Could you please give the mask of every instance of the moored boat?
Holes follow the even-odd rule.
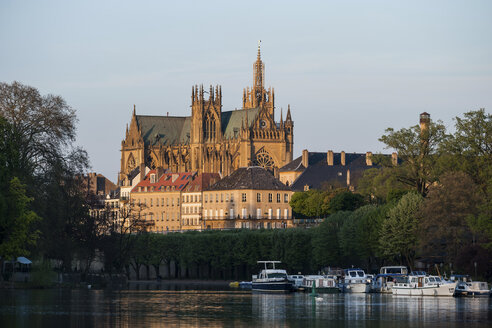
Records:
[[[420,272],[418,273],[412,273],[408,276],[396,278],[396,281],[392,288],[393,295],[420,296],[453,296],[456,288],[456,283],[442,283],[441,279],[436,280],[436,277],[432,277],[425,275],[425,273]]]
[[[275,269],[275,264],[282,263],[279,261],[259,261],[256,263],[264,264],[264,268],[257,276],[253,276],[252,285],[252,291],[259,292],[267,292],[284,293],[293,291],[293,284],[288,278],[286,270],[280,269]]]
[[[342,284],[342,291],[345,293],[368,293],[370,290],[371,281],[362,269],[351,268],[353,269],[344,269],[344,276]]]
[[[487,282],[473,281],[469,275],[452,275],[450,280],[457,283],[454,296],[475,297],[490,297],[492,292],[489,288]]]
[[[323,276],[320,275],[316,276],[305,276],[302,283],[302,287],[306,291],[311,291],[314,285],[316,292],[321,294],[334,293],[339,293],[340,289],[337,285],[337,278],[334,276]]]
[[[371,292],[382,293],[392,293],[392,288],[394,284],[397,277],[402,277],[408,274],[408,269],[404,266],[385,266],[380,268],[380,272],[372,281]]]

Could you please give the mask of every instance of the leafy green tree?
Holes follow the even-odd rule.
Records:
[[[444,256],[446,263],[452,262],[458,255],[461,249],[473,243],[473,236],[468,224],[469,221],[474,221],[477,217],[479,213],[479,205],[483,202],[482,195],[479,188],[468,175],[462,172],[449,172],[441,176],[439,183],[430,188],[428,194],[423,203],[420,214],[422,219],[419,223],[419,237],[421,246],[425,254],[432,256],[440,255]]]
[[[390,259],[394,259],[401,255],[412,269],[418,243],[418,226],[420,219],[418,215],[423,199],[421,195],[413,193],[408,193],[402,197],[396,205],[388,211],[388,218],[382,222],[381,229],[381,236],[379,241],[382,255]]]
[[[436,122],[438,123],[430,122],[428,128],[422,130],[418,125],[407,128],[403,128],[397,131],[391,128],[386,129],[386,133],[378,140],[386,144],[386,148],[391,148],[397,151],[402,163],[396,166],[388,165],[388,169],[390,169],[398,181],[410,187],[422,195],[425,196],[430,185],[437,180],[440,173],[439,166],[437,164],[442,150],[442,146],[447,137],[445,128],[441,121]]]
[[[339,211],[353,211],[360,207],[364,205],[364,199],[362,195],[353,193],[349,191],[344,191],[346,192],[341,192],[336,194],[329,202],[329,209],[332,214]]]
[[[444,168],[445,171],[452,171],[459,170],[464,172],[473,179],[474,183],[479,187],[484,198],[482,203],[479,207],[479,213],[470,223],[475,231],[480,231],[482,235],[486,235],[488,240],[485,244],[486,247],[492,248],[492,212],[492,114],[485,112],[485,108],[476,111],[472,111],[465,113],[463,118],[455,117],[455,127],[456,131],[447,141],[444,146],[448,156],[443,156],[440,163]]]
[[[409,190],[409,186],[404,184],[398,180],[392,167],[382,167],[380,168],[372,168],[364,171],[362,178],[358,182],[357,191],[367,199],[369,203],[380,204],[391,201],[396,192],[402,194]]]
[[[40,173],[50,167],[53,159],[60,157],[75,139],[75,126],[76,120],[75,111],[68,105],[62,97],[51,95],[42,96],[37,89],[14,81],[12,84],[0,83],[0,115],[12,125],[17,136],[18,160],[23,165],[30,164],[29,166],[23,167],[27,176],[32,169],[36,173]]]
[[[0,256],[4,259],[9,259],[21,256],[25,256],[29,255],[29,247],[35,245],[38,238],[38,231],[33,228],[33,224],[41,218],[29,208],[32,199],[26,196],[25,186],[21,184],[18,178],[13,178],[9,184],[7,193],[2,196],[4,197],[0,211]]]
[[[346,219],[350,214],[350,212],[339,211],[339,212],[332,214],[323,220],[317,228],[313,229],[312,245],[313,259],[314,264],[319,268],[327,266],[340,266],[344,264],[340,243],[340,231]]]

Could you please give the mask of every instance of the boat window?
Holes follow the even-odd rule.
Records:
[[[363,277],[364,275],[365,274],[361,271],[357,271],[357,273],[359,277]]]
[[[417,279],[416,278],[412,278],[411,280],[412,284],[414,281],[415,283]]]
[[[430,282],[435,282],[435,279],[432,277],[430,277],[428,278]]]
[[[352,277],[356,277],[356,272],[351,271],[350,273],[349,271],[350,276]]]
[[[384,273],[391,274],[400,274],[402,273],[402,269],[397,267],[398,268],[390,267],[388,268],[386,268]]]
[[[268,274],[268,278],[286,278],[286,274],[284,273],[280,273],[276,272],[278,273],[270,273]]]

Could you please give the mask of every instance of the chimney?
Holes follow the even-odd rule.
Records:
[[[302,165],[307,168],[309,164],[309,159],[308,161],[309,153],[307,149],[304,149],[302,153]]]
[[[343,166],[347,165],[346,164],[345,152],[343,151],[342,150],[340,154],[341,156],[341,165]]]
[[[371,166],[373,165],[372,160],[372,152],[366,152],[366,164],[367,166]]]
[[[329,166],[333,166],[334,158],[334,154],[332,150],[329,150],[327,153],[327,165]]]
[[[430,114],[426,112],[424,112],[420,114],[420,128],[422,133],[426,130],[428,129],[430,122]]]
[[[350,175],[350,170],[347,170],[346,175],[346,181],[347,187],[350,187],[351,180]]]
[[[394,166],[396,166],[398,163],[398,156],[396,152],[393,152],[391,156],[392,164]]]
[[[143,181],[145,178],[145,165],[146,164],[142,163],[140,165],[140,181]]]

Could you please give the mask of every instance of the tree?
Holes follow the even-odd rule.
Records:
[[[448,156],[443,157],[440,164],[448,171],[452,171],[459,170],[464,172],[473,179],[474,183],[479,187],[483,196],[483,200],[482,204],[478,206],[479,212],[471,224],[474,231],[480,231],[482,235],[487,236],[488,241],[484,246],[492,248],[492,213],[492,114],[485,112],[485,108],[476,111],[472,111],[465,113],[463,118],[455,117],[455,125],[456,131],[447,141],[444,146]]]
[[[484,109],[476,111],[471,111],[464,114],[464,118],[456,117],[455,122],[456,132],[448,139],[444,145],[445,150],[453,156],[451,158],[446,156],[445,161],[448,163],[443,163],[447,169],[458,169],[463,171],[471,177],[484,193],[487,193],[487,185],[490,184],[492,176],[492,114],[486,113]]]
[[[0,83],[0,113],[12,126],[17,136],[18,157],[20,163],[30,163],[29,167],[24,168],[28,171],[33,169],[35,173],[48,169],[53,158],[59,158],[75,139],[75,126],[76,120],[75,111],[59,96],[50,95],[42,96],[37,89],[14,81],[12,84]]]
[[[386,129],[387,134],[383,136],[378,140],[386,144],[386,148],[391,148],[396,150],[402,160],[401,164],[395,166],[387,165],[392,171],[398,181],[410,187],[422,195],[425,196],[430,185],[436,180],[440,172],[437,163],[442,149],[442,145],[447,137],[444,125],[439,121],[436,123],[430,122],[427,128],[421,129],[418,125],[407,128],[403,128],[397,131],[391,128]]]
[[[18,178],[14,178],[9,182],[8,191],[3,197],[0,209],[0,255],[2,259],[9,259],[21,256],[25,256],[29,254],[29,246],[34,246],[38,237],[38,232],[33,227],[33,223],[41,219],[36,213],[29,209],[29,205],[32,199],[26,196],[25,186],[21,184]]]
[[[360,207],[364,205],[364,199],[362,195],[353,193],[349,191],[344,191],[346,192],[341,192],[334,195],[329,202],[329,209],[330,213],[334,213],[340,211],[353,211]]]
[[[409,190],[410,187],[399,181],[392,167],[383,167],[379,168],[372,168],[364,171],[362,178],[359,180],[357,188],[358,192],[366,198],[371,203],[376,204],[380,204],[391,201],[395,193],[403,193]],[[377,155],[373,157],[378,158]]]
[[[59,96],[49,95],[43,96],[35,88],[14,82],[12,84],[0,83],[0,167],[0,181],[5,190],[6,183],[17,177],[25,186],[25,195],[32,200],[28,206],[44,220],[35,220],[41,233],[40,247],[36,249],[39,253],[62,260],[66,269],[70,269],[70,263],[74,253],[76,243],[73,233],[86,216],[85,204],[81,201],[73,182],[74,174],[80,173],[89,167],[86,151],[72,148],[72,143],[75,139],[75,126],[76,120],[75,111]]]
[[[423,199],[421,195],[414,193],[408,193],[402,197],[396,205],[388,211],[388,218],[382,222],[381,229],[380,245],[382,255],[388,258],[394,259],[400,255],[404,257],[408,265],[412,268],[418,243],[418,226],[419,220],[418,213]]]
[[[419,224],[419,234],[422,248],[426,254],[443,256],[447,263],[452,262],[458,255],[460,250],[464,247],[472,244],[473,240],[471,231],[467,221],[474,221],[478,214],[478,207],[483,201],[482,196],[478,187],[468,175],[462,172],[448,172],[441,176],[439,183],[430,188],[427,196],[422,205],[420,213],[422,219]]]
[[[129,261],[130,253],[135,244],[136,239],[131,236],[147,231],[150,226],[155,222],[148,221],[143,218],[142,212],[145,208],[145,204],[137,204],[133,201],[129,201],[121,206],[119,212],[119,217],[113,217],[113,211],[108,208],[102,213],[108,225],[108,229],[102,241],[102,246],[105,256],[105,264],[107,271],[112,272],[113,268],[118,272],[122,272],[124,268],[129,265]],[[129,277],[129,272],[127,269],[127,274]]]
[[[340,230],[345,220],[350,213],[350,212],[339,211],[339,212],[333,214],[324,219],[319,226],[314,229],[314,234],[312,240],[313,263],[320,268],[327,266],[339,266],[344,264],[340,246]]]

